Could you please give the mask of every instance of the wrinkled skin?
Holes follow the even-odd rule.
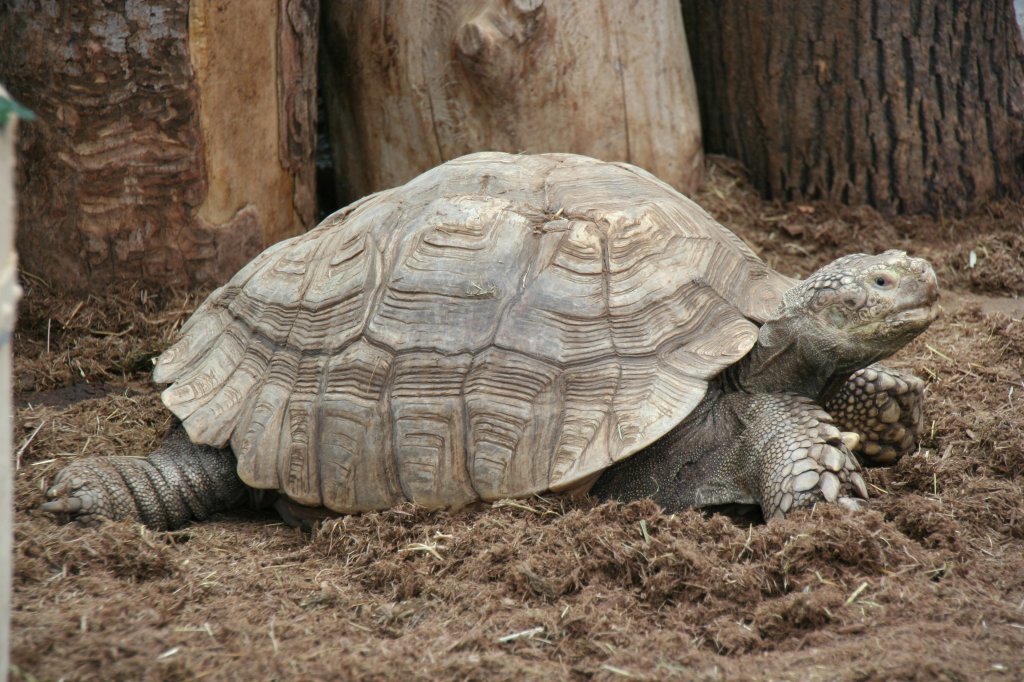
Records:
[[[929,263],[894,250],[876,256],[858,254],[836,260],[787,292],[779,312],[761,327],[757,343],[745,357],[713,380],[702,403],[665,437],[605,472],[591,490],[597,497],[624,500],[651,497],[669,511],[698,507],[757,507],[770,519],[826,500],[857,509],[868,496],[861,474],[861,464],[890,464],[914,448],[921,426],[923,381],[877,364],[928,328],[937,315],[938,285]],[[42,508],[88,524],[104,518],[134,518],[156,528],[175,527],[243,502],[247,494],[234,469],[232,452],[192,444],[178,425],[149,459],[102,457],[76,461],[58,475]]]
[[[873,364],[897,351],[926,329],[937,316],[938,285],[930,264],[896,250],[875,256],[859,254],[838,258],[786,293],[782,309],[762,326],[756,346],[739,362],[725,371],[712,383],[702,403],[678,427],[650,447],[607,470],[591,491],[599,497],[626,500],[652,497],[668,510],[693,507],[758,506],[767,519],[823,501],[835,502],[858,508],[868,493],[860,472],[861,463],[890,464],[915,447],[922,420],[921,403],[923,384],[919,379]]]

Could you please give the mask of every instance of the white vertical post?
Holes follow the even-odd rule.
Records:
[[[11,608],[13,545],[13,487],[14,465],[12,458],[12,357],[11,353],[17,301],[21,293],[17,280],[17,260],[14,245],[15,213],[14,183],[16,116],[10,114],[4,122],[4,113],[0,110],[0,682],[6,682],[10,668]],[[0,105],[5,101],[8,92],[0,85]]]

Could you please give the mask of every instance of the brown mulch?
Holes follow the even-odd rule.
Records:
[[[891,469],[870,470],[871,510],[855,515],[827,505],[772,524],[746,527],[695,512],[666,516],[652,502],[619,505],[551,498],[501,503],[490,509],[453,515],[408,507],[328,521],[310,535],[283,525],[271,514],[238,512],[176,532],[157,533],[123,521],[91,529],[60,525],[35,509],[49,480],[70,458],[93,454],[146,454],[170,422],[149,379],[150,364],[205,293],[124,289],[82,299],[62,296],[29,274],[16,340],[16,553],[12,650],[14,680],[371,679],[520,679],[1013,680],[1024,676],[1024,300],[1024,217],[1022,204],[996,203],[966,219],[886,218],[867,208],[761,202],[726,160],[716,160],[698,200],[778,269],[801,276],[844,252],[902,248],[933,260],[945,291],[943,318],[891,362],[928,381],[928,423],[920,450]]]

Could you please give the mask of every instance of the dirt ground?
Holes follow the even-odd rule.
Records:
[[[870,470],[871,508],[855,515],[827,505],[772,524],[747,527],[693,512],[665,516],[652,502],[617,505],[554,498],[502,503],[489,510],[453,515],[404,508],[329,521],[310,535],[283,525],[271,513],[239,511],[177,532],[157,533],[129,523],[109,523],[95,530],[62,525],[34,509],[53,474],[74,457],[99,454],[144,454],[171,423],[148,376],[152,358],[165,346],[203,294],[133,288],[83,299],[59,295],[28,272],[16,344],[16,565],[12,643],[15,680],[434,679],[931,680],[1024,680],[1024,299],[1024,212],[1022,204],[997,203],[964,220],[915,218],[887,220],[868,209],[764,202],[755,197],[727,160],[716,160],[698,200],[782,271],[802,276],[841,253],[899,247],[932,259],[944,288],[943,315],[932,328],[891,362],[928,380],[928,426],[919,451],[891,469]]]

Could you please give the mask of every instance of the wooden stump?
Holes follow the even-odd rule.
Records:
[[[324,4],[324,87],[337,174],[338,198],[343,202],[401,183],[442,162],[473,151],[570,152],[638,164],[683,191],[692,191],[700,181],[703,165],[696,97],[679,6],[675,0],[652,0],[634,4],[612,0],[483,0],[479,2],[394,1],[377,3],[339,2]]]
[[[311,226],[315,219],[313,149],[315,137],[315,73],[318,6],[315,0],[231,2],[227,0],[163,0],[45,3],[35,0],[7,0],[0,9],[0,74],[14,95],[37,113],[40,119],[22,129],[18,183],[20,202],[18,245],[24,268],[54,284],[78,288],[114,281],[135,280],[165,285],[223,281],[265,246]]]
[[[747,166],[754,182],[767,197],[829,199],[851,204],[867,203],[889,213],[964,213],[985,200],[1024,192],[1024,46],[1010,0],[910,0],[902,3],[883,0],[813,3],[751,0],[683,1],[700,96],[707,150],[737,157]]]

